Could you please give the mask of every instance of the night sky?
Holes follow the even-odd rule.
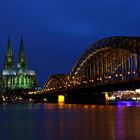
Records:
[[[120,35],[129,36],[140,36],[140,1],[130,0],[0,0],[0,64],[0,68],[4,67],[3,66],[3,61],[7,46],[8,33],[10,32],[11,35],[12,45],[15,61],[16,62],[19,47],[20,39],[20,35],[22,34],[24,38],[25,51],[28,59],[28,63],[29,69],[35,69],[39,79],[40,85],[42,85],[47,80],[49,76],[59,73],[70,73],[70,72],[76,61],[87,47],[88,47],[96,41],[103,38],[110,36],[116,36]]]

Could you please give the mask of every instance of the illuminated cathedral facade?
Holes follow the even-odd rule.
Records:
[[[24,45],[22,37],[21,38],[19,52],[17,61],[17,65],[15,66],[14,62],[14,58],[13,56],[10,37],[10,34],[8,38],[8,42],[7,51],[4,60],[4,66],[1,72],[1,78],[2,82],[1,82],[3,87],[9,89],[35,89],[37,87],[38,83],[37,77],[35,71],[33,70],[28,70],[27,67],[27,59],[24,50]]]

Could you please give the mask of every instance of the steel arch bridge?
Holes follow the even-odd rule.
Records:
[[[140,38],[136,37],[108,37],[110,38],[106,38],[99,41],[94,44],[84,52],[78,61],[77,61],[70,74],[72,81],[76,81],[80,83],[93,83],[93,85],[97,85],[102,83],[113,82],[121,80],[128,80],[134,78],[139,77],[140,69]]]
[[[122,37],[118,36],[120,37],[111,37],[100,40],[95,43],[88,48],[81,56],[72,69],[72,70],[69,76],[64,80],[60,78],[51,77],[46,83],[44,88],[52,88],[51,84],[52,85],[55,86],[61,85],[64,89],[69,88],[79,87],[90,86],[104,85],[105,84],[134,79],[140,78],[140,37]],[[58,80],[53,80],[55,79],[60,79]]]
[[[69,78],[68,74],[57,74],[52,76],[46,81],[46,82],[44,86],[44,90],[46,90],[46,92],[49,91],[55,91],[63,89],[67,88],[66,87],[67,82],[68,80],[68,76]]]

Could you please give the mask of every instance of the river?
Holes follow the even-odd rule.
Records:
[[[0,140],[140,140],[140,105],[133,105],[129,104],[109,105],[86,105],[64,104],[1,104],[0,107]]]

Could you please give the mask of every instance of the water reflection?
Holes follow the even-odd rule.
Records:
[[[124,106],[140,106],[140,102],[138,101],[122,101],[115,103],[118,104],[116,105],[121,107]]]
[[[12,105],[8,104],[4,104],[0,106],[0,111],[1,117],[0,121],[1,125],[0,130],[1,132],[0,139],[5,139],[16,140],[14,139],[27,140],[31,139],[36,140],[40,139],[59,140],[92,140],[90,139],[99,140],[105,140],[103,139],[112,140],[125,140],[125,139],[129,140],[136,139],[134,140],[140,139],[139,133],[140,127],[140,109],[138,103],[134,106],[130,106],[126,103],[122,105],[118,104],[118,106],[86,105],[64,104],[18,104]]]

